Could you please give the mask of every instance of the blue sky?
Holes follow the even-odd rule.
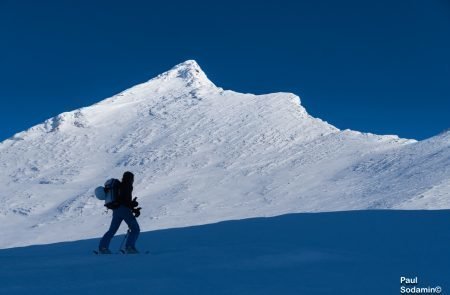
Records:
[[[134,85],[145,81],[187,59],[195,59],[214,83],[226,89],[260,94],[279,91],[292,92],[301,96],[302,103],[313,116],[319,117],[342,129],[350,129],[381,134],[397,134],[403,137],[421,139],[430,137],[450,127],[450,1],[446,0],[312,1],[178,1],[26,1],[0,0],[0,96],[2,103],[0,110],[0,141],[60,113],[89,105]]]

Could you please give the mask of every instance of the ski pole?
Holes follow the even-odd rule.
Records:
[[[120,250],[123,250],[123,246],[128,237],[129,234],[131,230],[129,229],[128,229],[126,234],[123,240],[122,241],[120,248]]]

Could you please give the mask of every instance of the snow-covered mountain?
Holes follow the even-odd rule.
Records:
[[[450,208],[450,131],[420,142],[389,136],[382,136],[339,129],[319,119],[311,117],[302,106],[298,96],[288,93],[276,93],[264,95],[243,94],[217,87],[209,80],[195,61],[189,60],[152,79],[91,106],[61,114],[0,143],[0,216],[1,248],[95,237],[102,235],[110,221],[110,213],[106,213],[102,203],[93,197],[93,189],[112,177],[119,178],[126,169],[135,173],[135,195],[143,208],[139,221],[143,230],[203,224],[224,220],[277,215],[286,213],[391,208],[416,209]]]

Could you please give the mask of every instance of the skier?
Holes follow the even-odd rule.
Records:
[[[111,224],[109,230],[104,235],[100,241],[99,246],[99,253],[104,254],[111,254],[109,247],[111,240],[119,228],[122,221],[125,221],[129,228],[129,232],[125,247],[125,252],[128,254],[135,254],[139,253],[135,247],[135,244],[140,232],[140,228],[136,219],[140,214],[140,208],[137,208],[138,205],[137,198],[132,198],[134,174],[128,171],[123,174],[122,180],[120,184],[118,198],[118,204],[112,209],[113,213]]]

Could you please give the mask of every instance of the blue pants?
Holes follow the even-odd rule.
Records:
[[[126,243],[126,247],[135,247],[135,244],[140,232],[140,228],[135,217],[134,216],[131,209],[127,207],[121,205],[118,209],[113,209],[113,215],[111,223],[109,230],[105,233],[100,242],[99,248],[105,248],[109,249],[109,245],[113,237],[119,228],[122,221],[124,220],[128,226],[130,230]]]

